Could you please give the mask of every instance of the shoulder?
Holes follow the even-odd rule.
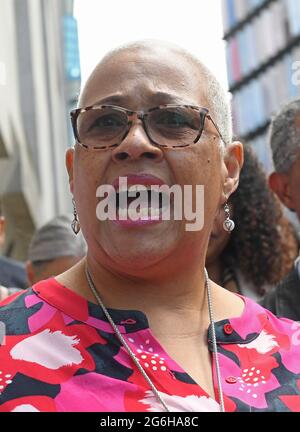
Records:
[[[288,340],[300,354],[300,323],[291,319],[278,317],[270,311],[251,299],[247,297],[237,294],[228,292],[223,289],[217,294],[222,295],[223,302],[221,304],[224,310],[220,310],[220,297],[217,302],[219,306],[216,310],[215,314],[222,334],[223,324],[229,321],[238,336],[238,340],[247,343],[251,340],[257,338],[260,334],[262,337],[266,334],[271,335],[281,335],[284,339],[279,338],[277,344],[279,348],[283,339],[286,344]],[[220,339],[228,340],[226,335]]]
[[[297,374],[293,377],[299,379],[300,369],[300,323],[289,319],[276,317],[273,313],[266,309],[249,298],[239,296],[244,302],[244,309],[242,315],[231,318],[227,321],[217,323],[217,328],[219,337],[218,340],[226,345],[226,349],[235,353],[241,361],[249,362],[256,361],[264,363],[269,361],[274,365],[276,364],[282,374],[285,368],[293,374]],[[231,331],[227,332],[225,326],[229,324]],[[248,366],[243,366],[247,369]]]
[[[242,297],[222,287],[211,281],[210,282],[213,289],[212,294],[212,300],[214,308],[214,312],[216,320],[219,321],[233,317],[242,316],[245,304],[242,299]]]
[[[237,377],[237,380],[241,386],[237,394],[238,410],[243,411],[243,405],[238,405],[242,402],[253,407],[253,411],[299,411],[300,357],[300,323],[284,318],[279,318],[249,298],[242,298],[246,304],[242,315],[221,323],[217,323],[217,340],[221,346],[223,356],[222,360],[223,371],[229,376]],[[248,385],[250,390],[244,391]]]
[[[286,318],[278,317],[271,312],[254,301],[248,298],[242,297],[245,303],[245,307],[242,316],[231,321],[235,321],[239,328],[242,329],[242,333],[253,336],[253,340],[257,339],[257,342],[266,342],[277,347],[277,350],[282,350],[297,353],[298,357],[300,354],[300,324],[296,321]],[[299,364],[299,374],[300,372],[300,361]]]
[[[1,256],[0,259],[0,268],[16,269],[18,272],[18,270],[22,272],[25,271],[25,265],[21,262],[17,261],[13,259]]]
[[[29,321],[31,316],[35,314],[42,306],[42,305],[38,297],[31,287],[26,290],[19,291],[5,299],[4,301],[0,302],[0,321],[2,328],[5,328],[5,335],[10,336],[24,334],[30,334]]]
[[[24,264],[10,258],[4,257],[0,257],[0,283],[5,286],[14,286],[22,288],[27,288],[28,284],[27,283],[27,277]]]

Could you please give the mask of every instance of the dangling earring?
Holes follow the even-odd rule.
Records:
[[[235,224],[233,220],[230,219],[230,209],[228,203],[226,202],[225,206],[224,204],[225,220],[223,224],[223,227],[225,231],[230,232],[235,228]]]
[[[71,224],[72,229],[75,234],[77,235],[79,233],[80,229],[80,225],[77,214],[76,204],[74,198],[72,198],[73,208],[74,219],[73,220]]]

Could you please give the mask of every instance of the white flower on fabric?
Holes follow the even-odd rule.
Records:
[[[23,404],[15,407],[11,412],[40,412],[37,408],[30,404]]]
[[[160,392],[159,393],[166,405],[170,410],[172,412],[219,412],[220,408],[219,404],[211,398],[205,396],[201,396],[191,395],[185,397],[174,395],[170,395]],[[153,412],[165,412],[164,408],[160,402],[157,399],[152,391],[148,390],[145,394],[145,398],[139,401],[144,404],[150,406],[146,411]]]
[[[49,328],[37,334],[29,337],[20,342],[13,347],[10,352],[13,359],[26,361],[36,363],[50,369],[54,370],[64,366],[81,363],[83,359],[79,350],[73,346],[79,344],[79,339],[76,339],[76,336],[69,336],[64,334],[60,331],[51,332]]]
[[[251,342],[247,344],[239,344],[237,345],[241,348],[256,349],[257,353],[264,354],[270,351],[274,348],[279,346],[276,340],[275,339],[275,335],[269,334],[264,330],[262,330],[262,331],[256,339]]]

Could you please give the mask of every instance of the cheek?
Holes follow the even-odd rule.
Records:
[[[109,155],[104,153],[88,152],[84,150],[80,150],[75,160],[74,177],[74,184],[75,194],[87,194],[90,196],[92,193],[96,198],[96,191],[99,185],[103,184],[104,182],[105,173],[109,158]]]
[[[102,155],[91,152],[84,152],[83,154],[79,154],[75,161],[74,172],[74,195],[80,222],[87,227],[92,221],[96,221],[96,210],[99,198],[96,195],[97,188],[102,184],[106,183],[105,176],[108,156],[103,154]]]
[[[192,185],[193,211],[198,211],[203,207],[204,213],[204,223],[209,231],[215,217],[221,201],[222,193],[221,155],[218,149],[213,148],[213,144],[209,142],[202,145],[173,153],[169,159],[168,164],[173,171],[175,182],[181,185]],[[203,186],[204,190],[204,202],[199,201],[195,185]]]
[[[212,233],[216,238],[219,237],[223,230],[223,224],[225,217],[224,212],[220,209],[217,214],[214,220],[213,228],[212,229]]]
[[[201,185],[213,187],[215,185],[220,184],[221,172],[220,152],[208,144],[201,144],[186,149],[178,150],[168,154],[168,161],[169,165],[173,171],[174,177],[180,184]]]

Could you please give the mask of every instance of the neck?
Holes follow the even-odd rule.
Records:
[[[138,310],[146,314],[151,328],[158,337],[163,332],[165,336],[189,336],[198,334],[208,327],[209,321],[207,302],[207,293],[205,288],[204,263],[198,261],[197,265],[175,275],[170,270],[170,278],[159,282],[158,278],[143,280],[119,274],[105,268],[88,256],[66,272],[56,277],[59,282],[91,302],[98,303],[88,284],[85,271],[86,261],[91,276],[100,297],[107,308],[131,310]],[[210,281],[216,321],[240,315],[244,305],[242,300]]]
[[[215,259],[214,261],[207,264],[206,265],[207,270],[210,278],[211,280],[220,285],[221,285],[222,281],[223,265],[220,259]]]
[[[124,308],[144,310],[148,308],[156,307],[165,309],[182,308],[186,307],[189,308],[197,303],[198,307],[204,296],[204,273],[203,268],[200,264],[195,268],[185,269],[185,271],[176,274],[170,270],[170,274],[168,278],[160,278],[156,275],[152,277],[133,277],[129,275],[124,275],[103,267],[89,257],[87,257],[87,267],[96,286],[103,299],[109,307]]]
[[[205,280],[204,269],[199,265],[190,272],[186,271],[169,279],[159,280],[157,278],[144,280],[114,274],[107,272],[100,273],[98,267],[95,268],[92,261],[88,260],[87,267],[97,290],[105,305],[112,308],[131,309],[139,310],[145,313],[148,319],[150,327],[155,335],[161,340],[166,337],[191,337],[203,333],[203,329],[207,329],[209,323],[209,319],[207,307],[207,294],[205,288]]]
[[[119,274],[105,268],[88,256],[71,270],[55,278],[61,283],[69,287],[80,295],[85,297],[90,301],[96,303],[96,300],[88,284],[85,272],[86,265],[100,297],[107,308],[120,309],[139,310],[145,313],[152,329],[157,325],[166,330],[177,331],[180,323],[182,332],[197,330],[208,323],[207,300],[203,265],[199,264],[194,268],[159,282],[158,278],[143,280]],[[182,322],[186,323],[186,327],[182,326]]]

